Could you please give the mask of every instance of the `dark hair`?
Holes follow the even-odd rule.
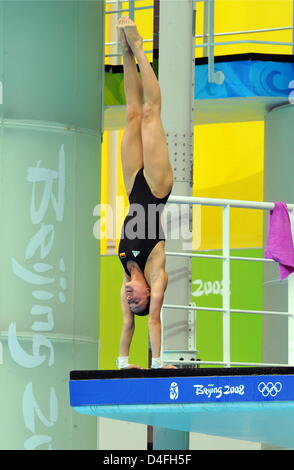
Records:
[[[132,312],[136,315],[141,316],[145,316],[149,314],[150,300],[150,295],[148,298],[148,302],[145,309],[143,311],[136,313],[138,312]]]

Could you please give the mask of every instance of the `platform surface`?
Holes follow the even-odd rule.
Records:
[[[244,367],[242,368],[217,368],[138,370],[134,369],[121,371],[71,371],[69,387],[71,405],[79,413],[151,425],[184,431],[188,431],[265,443],[294,449],[294,367],[278,367],[255,368]]]

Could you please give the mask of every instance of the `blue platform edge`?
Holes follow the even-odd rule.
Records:
[[[129,378],[115,378],[70,380],[69,387],[71,405],[76,412],[83,414],[177,430],[263,443],[294,449],[294,374],[270,374],[250,375],[188,376]]]
[[[139,378],[75,380],[71,380],[69,384],[70,400],[71,406],[119,405],[168,404],[243,402],[294,401],[294,375],[264,375],[260,376],[215,376],[203,377],[199,376],[189,377]]]
[[[274,446],[278,446],[290,449],[294,449],[294,402],[270,402],[216,403],[193,404],[153,405],[134,405],[90,406],[73,407],[75,411],[82,414],[142,424],[181,431],[192,432],[221,437],[268,444]]]
[[[294,95],[294,63],[290,62],[291,56],[289,62],[265,61],[253,60],[227,61],[215,63],[214,68],[214,72],[221,71],[224,73],[225,77],[223,84],[208,83],[208,64],[203,64],[195,66],[195,83],[197,83],[194,99],[210,99],[240,97],[253,97],[258,96],[271,97],[275,96],[288,98],[291,93]]]

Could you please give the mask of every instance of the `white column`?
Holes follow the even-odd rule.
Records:
[[[230,206],[228,205],[223,208],[223,241],[222,254],[224,258],[222,262],[223,293],[223,310],[224,308],[223,317],[223,361],[226,362],[226,367],[230,367]]]
[[[174,176],[173,195],[192,196],[193,145],[194,137],[194,86],[195,64],[194,35],[195,25],[193,0],[160,1],[159,57],[159,79],[162,97],[162,119],[166,134]],[[191,265],[191,259],[171,257],[167,259],[167,268],[169,275],[169,286],[166,292],[165,303],[188,305],[190,301]],[[169,309],[168,312],[163,311],[163,322],[164,326],[163,339],[163,349],[188,349],[188,312]],[[180,225],[180,234],[189,232],[190,226],[190,206],[178,205],[172,213]],[[169,240],[169,233],[167,233],[167,251],[180,251],[190,248],[187,240],[179,239]]]
[[[194,39],[195,31],[194,0],[189,0],[160,1],[159,54],[159,79],[162,96],[162,119],[166,134],[174,176],[173,195],[192,196],[193,147],[194,137],[194,93],[195,59]],[[171,257],[167,261],[167,269],[169,276],[169,284],[165,298],[165,303],[189,305],[191,294],[191,258]],[[163,308],[163,350],[189,350],[189,314],[187,310],[169,309],[165,312]],[[189,445],[189,433],[154,427],[153,440],[154,449],[187,449]],[[176,218],[180,229],[180,234],[189,232],[191,223],[189,206],[183,205],[175,209],[173,214]],[[169,239],[171,234],[167,232],[167,251],[180,251],[191,248],[189,240],[177,239]]]

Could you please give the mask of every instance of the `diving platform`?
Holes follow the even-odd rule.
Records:
[[[264,443],[294,449],[294,366],[255,368],[248,367],[234,368],[153,369],[131,369],[125,370],[89,371],[85,370],[71,371],[69,384],[70,404],[78,413],[138,423],[181,431],[193,432]]]
[[[223,74],[224,80],[221,84],[208,82],[208,57],[195,58],[195,85],[194,108],[194,125],[218,123],[235,122],[263,121],[265,114],[275,107],[294,101],[294,55],[286,54],[242,53],[214,57],[214,70]],[[105,99],[104,126],[105,130],[115,130],[125,128],[125,107],[123,91],[123,67],[119,65],[113,66],[109,65],[105,67]],[[154,59],[153,67],[157,68],[157,59]]]

